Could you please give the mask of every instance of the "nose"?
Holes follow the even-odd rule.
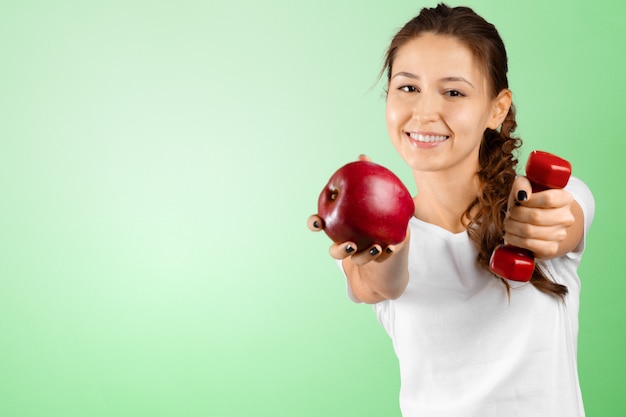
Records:
[[[421,123],[433,122],[437,120],[439,116],[439,111],[437,97],[433,97],[433,95],[425,92],[416,95],[415,101],[413,105],[413,119]]]

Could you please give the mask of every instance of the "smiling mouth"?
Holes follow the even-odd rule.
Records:
[[[443,135],[426,135],[415,133],[407,133],[407,134],[410,138],[419,142],[428,143],[432,143],[441,142],[446,140],[450,137],[449,136]]]

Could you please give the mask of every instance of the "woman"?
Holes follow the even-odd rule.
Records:
[[[576,272],[584,249],[584,236],[590,225],[595,208],[592,195],[581,181],[573,177],[565,189],[533,193],[527,178],[515,176],[517,161],[513,153],[522,142],[511,135],[517,125],[507,78],[507,59],[504,45],[495,27],[468,8],[440,6],[424,9],[395,35],[387,52],[384,70],[388,81],[386,115],[389,136],[395,148],[413,172],[418,192],[414,198],[415,210],[405,242],[386,248],[376,245],[363,252],[352,241],[333,244],[330,254],[340,261],[348,281],[349,293],[353,300],[372,304],[379,320],[390,336],[400,365],[401,382],[400,405],[404,416],[584,416],[576,363],[580,282]],[[509,282],[492,274],[487,266],[493,249],[503,241],[533,251],[538,263],[530,283]]]

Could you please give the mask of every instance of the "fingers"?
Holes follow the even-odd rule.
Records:
[[[364,154],[360,154],[358,158],[359,161],[366,161],[371,162],[372,160],[368,156]]]
[[[356,245],[352,242],[344,242],[337,244],[332,244],[329,250],[330,255],[334,258],[339,260],[344,259],[352,255],[356,252]]]
[[[562,189],[551,189],[532,194],[531,197],[524,201],[518,201],[519,205],[530,208],[534,208],[545,209],[566,207],[570,206],[573,201],[573,196],[568,192]]]
[[[534,226],[542,227],[559,226],[569,226],[575,221],[571,208],[571,204],[574,200],[563,199],[570,202],[566,204],[554,207],[541,205],[542,206],[534,206],[530,204],[536,204],[531,200],[528,204],[513,207],[509,209],[505,222],[507,226],[506,231],[514,231],[510,228],[517,227],[518,232],[524,232],[523,225],[527,225],[528,229]]]
[[[344,242],[342,243],[336,243],[332,244],[329,250],[331,256],[336,259],[340,260],[351,256],[354,263],[358,265],[363,265],[373,260],[382,261],[388,258],[394,252],[394,246],[391,245],[383,249],[380,245],[376,244],[362,251],[359,250],[354,242]],[[324,221],[317,215],[311,215],[307,221],[307,226],[311,231],[318,232],[324,229]]]
[[[525,177],[520,176],[515,179],[511,191],[508,204],[509,208],[522,205],[526,207],[547,208],[556,208],[566,206],[571,204],[573,200],[573,196],[568,192],[562,189],[550,189],[535,193],[533,193],[530,181]]]
[[[369,248],[365,250],[356,253],[352,255],[352,259],[353,263],[359,266],[362,266],[372,261],[377,260],[381,256],[383,252],[381,246],[376,244]]]
[[[382,262],[394,253],[395,246],[391,245],[383,249],[380,245],[376,244],[365,250],[359,251],[355,243],[351,242],[343,242],[343,243],[331,245],[329,252],[332,257],[339,260],[351,257],[352,262],[356,265],[361,266],[373,261]]]
[[[319,216],[315,214],[310,216],[307,221],[307,225],[310,230],[316,232],[322,231],[324,227],[324,223],[323,220]]]
[[[379,245],[373,245],[373,246],[361,252],[359,252],[352,256],[353,262],[357,265],[364,265],[372,261],[378,262],[382,262],[391,256],[394,252],[394,246],[390,246],[383,248]]]
[[[540,258],[551,257],[557,253],[562,242],[567,238],[569,229],[576,220],[572,212],[573,196],[568,192],[561,189],[554,189],[533,193],[530,184],[526,178],[520,177],[515,180],[509,199],[509,206],[504,226],[505,231],[504,238],[506,243],[531,250]]]
[[[557,253],[561,243],[567,237],[567,232],[563,227],[559,226],[544,227],[530,226],[525,226],[523,231],[519,232],[512,226],[509,228],[512,230],[505,233],[504,239],[507,244],[531,250],[538,258],[550,257]]]
[[[519,206],[523,202],[527,201],[532,194],[532,187],[530,181],[526,177],[520,176],[514,180],[509,197],[508,206],[510,208],[515,206]]]

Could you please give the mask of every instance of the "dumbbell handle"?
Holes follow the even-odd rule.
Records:
[[[531,184],[533,193],[549,189],[562,189],[567,185],[572,171],[569,162],[551,153],[540,151],[533,151],[530,155],[526,165],[526,175]],[[492,272],[499,276],[510,280],[526,282],[531,279],[535,266],[533,253],[529,250],[506,244],[497,246],[492,254],[489,265]]]

